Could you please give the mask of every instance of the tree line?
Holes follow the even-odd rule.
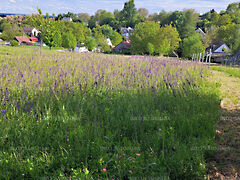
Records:
[[[12,22],[1,20],[0,28],[3,32],[0,38],[7,40],[11,40],[17,35],[23,34],[21,26],[31,26],[41,30],[41,37],[46,44],[51,47],[57,47],[61,46],[67,48],[74,48],[77,43],[83,43],[90,51],[96,47],[100,47],[102,51],[106,52],[110,51],[106,38],[110,38],[114,46],[120,43],[124,38],[121,34],[121,27],[131,27],[135,29],[130,37],[131,43],[131,54],[153,54],[170,55],[177,52],[180,56],[189,57],[194,53],[201,52],[212,43],[216,41],[222,41],[228,45],[233,52],[240,51],[240,3],[230,3],[227,8],[219,13],[213,10],[200,15],[193,9],[189,9],[182,11],[167,12],[163,10],[159,13],[149,14],[148,10],[144,8],[135,8],[134,0],[130,0],[124,4],[123,10],[114,10],[113,13],[100,9],[92,16],[86,13],[75,14],[70,12],[66,14],[60,14],[56,16],[54,12],[50,17],[49,12],[44,16],[39,8],[38,13],[26,17],[22,24],[20,25],[13,21]],[[200,27],[205,33],[205,37],[195,30]],[[73,21],[61,21],[65,17],[71,17]]]

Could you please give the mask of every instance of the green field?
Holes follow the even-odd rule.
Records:
[[[86,54],[70,53],[58,53],[54,51],[26,48],[0,47],[0,87],[1,107],[0,124],[0,179],[55,179],[60,178],[67,179],[71,178],[90,179],[139,179],[143,178],[174,179],[203,179],[206,172],[206,158],[212,155],[214,147],[215,126],[219,118],[219,108],[220,102],[219,91],[216,84],[208,81],[207,77],[211,76],[210,70],[203,65],[170,59],[160,59],[153,57],[124,57],[90,53]]]
[[[238,66],[233,67],[225,66],[212,66],[211,68],[214,70],[227,73],[228,74],[232,76],[240,78],[240,67]]]

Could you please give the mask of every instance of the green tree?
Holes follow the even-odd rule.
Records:
[[[58,31],[57,30],[53,36],[53,47],[61,47],[62,43],[62,37],[60,32]]]
[[[168,25],[161,28],[159,24],[155,22],[147,21],[149,22],[145,22],[137,24],[134,31],[132,36],[130,37],[131,43],[131,49],[133,53],[138,54],[144,54],[149,53],[149,46],[148,42],[154,46],[154,52],[157,53],[165,55],[171,54],[170,53],[175,50],[179,47],[179,42],[180,40],[179,35],[175,27],[172,27],[172,25]]]
[[[68,32],[63,34],[62,42],[62,46],[65,48],[74,49],[76,46],[77,45],[77,41],[75,37],[71,32]]]
[[[221,16],[220,17],[218,21],[218,26],[223,26],[227,25],[232,24],[232,21],[230,15],[226,14],[225,14]]]
[[[148,51],[149,55],[152,55],[154,52],[155,51],[154,46],[152,43],[147,43],[147,53]]]
[[[139,8],[138,11],[139,16],[141,21],[145,21],[147,19],[149,12],[146,8]]]
[[[133,33],[131,37],[130,35],[131,45],[131,51],[136,54],[148,53],[147,43],[151,43],[154,47],[155,51],[156,50],[160,43],[159,36],[160,29],[160,25],[157,23],[149,21],[150,22],[145,22],[137,24]]]
[[[12,40],[14,41],[11,41],[11,46],[18,46],[19,44],[16,40]]]
[[[123,38],[122,35],[115,31],[113,31],[110,36],[110,39],[112,43],[114,46],[120,44],[118,43],[122,42]]]
[[[52,14],[54,21],[56,17],[55,14],[55,13]]]
[[[240,2],[235,2],[237,3],[232,3],[228,5],[226,12],[226,13],[230,15],[233,22],[237,24],[240,24]]]
[[[200,53],[204,51],[205,49],[205,48],[202,42],[202,38],[200,34],[198,33],[194,33],[193,35],[189,37],[184,39],[183,41],[182,48],[182,53],[184,57],[192,57],[192,55],[196,53]]]
[[[3,28],[3,33],[1,34],[1,38],[4,40],[9,41],[14,40],[15,36],[19,36],[24,34],[23,30],[18,25],[14,23],[10,23],[6,22],[2,24],[1,25],[2,30]]]
[[[190,36],[194,34],[196,27],[198,16],[194,11],[194,10],[189,9],[189,10],[184,11],[184,16],[182,24],[179,25],[178,30],[181,38],[183,39]]]
[[[41,8],[40,10],[38,7],[38,12],[39,12],[38,14],[34,14],[26,16],[26,22],[29,26],[34,27],[41,31],[42,29],[42,24],[43,24],[45,20],[43,15],[42,14]]]
[[[88,22],[88,27],[92,29],[96,27],[96,19],[95,21],[94,16],[91,16],[90,20]]]
[[[41,37],[46,44],[47,45],[51,48],[50,49],[53,47],[60,46],[61,42],[61,36],[58,26],[58,22],[49,20],[48,19],[44,21],[41,26]]]
[[[124,4],[124,8],[121,10],[120,15],[120,21],[121,21],[123,26],[128,27],[134,27],[137,22],[137,17],[138,13],[136,8],[135,7],[134,0],[130,0]]]
[[[94,34],[95,39],[98,47],[100,47],[101,51],[105,52],[109,52],[110,50],[110,48],[107,42],[107,40],[105,36],[103,35],[101,31],[99,33],[98,29],[95,28],[94,31],[95,31]]]
[[[239,44],[240,38],[240,25],[238,24],[227,24],[229,25],[219,27],[218,29],[216,38],[217,40],[225,42],[230,48],[231,49],[235,52],[236,51],[238,51]]]
[[[171,25],[167,25],[163,27],[160,30],[160,38],[162,39],[166,39],[166,41],[168,41],[170,45],[170,52],[174,51],[179,47],[179,43],[181,40],[179,36],[179,34],[176,28]]]
[[[87,39],[86,37],[85,44],[86,48],[87,47],[89,51],[92,51],[95,47],[96,49],[97,44],[95,39],[90,37],[88,37]]]
[[[86,23],[87,22],[90,20],[90,17],[88,13],[80,13],[79,12],[78,17],[81,21]]]

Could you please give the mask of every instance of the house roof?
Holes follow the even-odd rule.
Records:
[[[199,27],[196,31],[203,35],[204,36],[205,36],[205,32],[200,28]]]
[[[207,48],[206,49],[207,51],[211,49],[213,52],[223,45],[226,44],[221,41],[216,41],[216,42],[212,44]]]
[[[27,36],[16,36],[15,39],[21,44],[23,42],[30,42]]]
[[[31,33],[34,28],[35,27],[23,27],[24,32]]]
[[[127,40],[123,41],[117,45],[116,45],[114,49],[116,50],[123,49],[121,50],[126,50],[130,48],[131,46],[130,40]]]
[[[130,48],[131,46],[130,40],[126,40],[122,42],[126,47]]]
[[[29,37],[30,40],[34,41],[38,41],[38,38],[37,38],[33,36],[34,37]]]

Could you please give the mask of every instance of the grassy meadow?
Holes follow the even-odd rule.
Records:
[[[22,48],[0,47],[0,110],[0,179],[98,179],[147,179],[151,178],[164,179],[203,179],[206,173],[205,158],[211,155],[212,151],[207,147],[214,147],[215,125],[219,118],[219,107],[220,101],[217,86],[205,79],[212,74],[207,66],[173,59],[159,59],[155,57],[130,57],[95,54],[62,53],[53,51]]]
[[[226,66],[212,66],[211,68],[214,70],[227,73],[228,74],[232,76],[240,78],[240,67],[238,66],[232,66],[234,67]]]

